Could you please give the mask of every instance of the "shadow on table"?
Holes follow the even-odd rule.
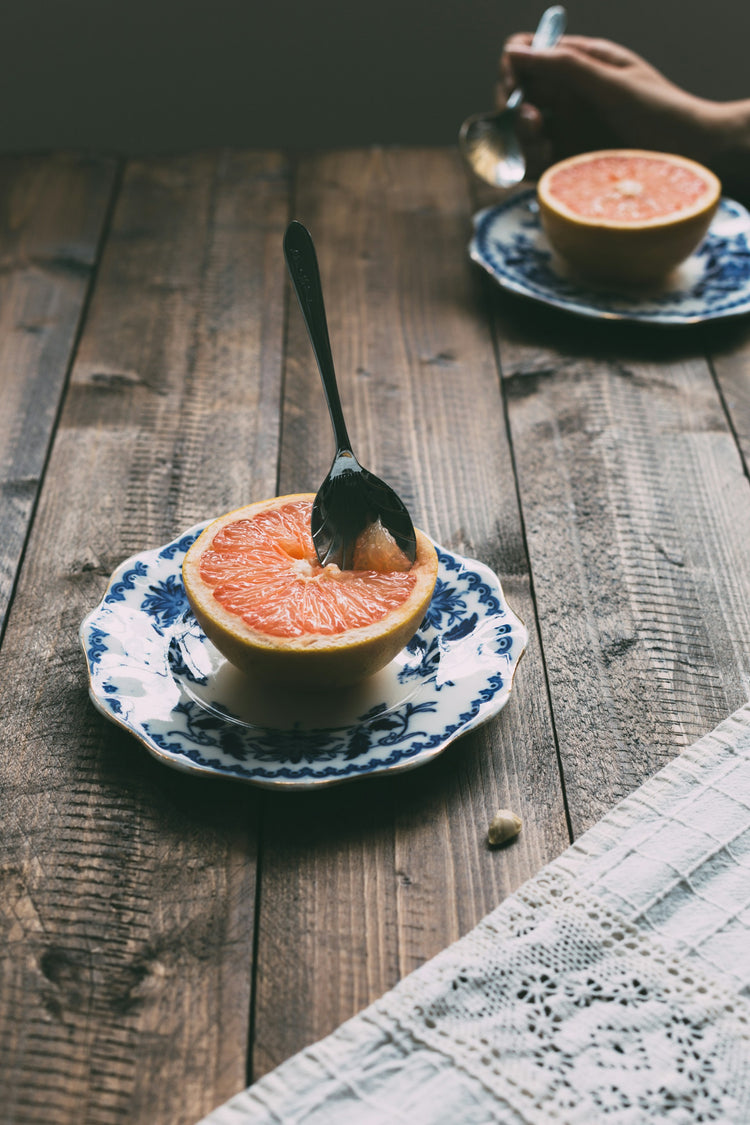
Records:
[[[488,307],[498,329],[501,351],[504,346],[540,348],[599,358],[617,357],[620,361],[678,361],[697,356],[714,357],[726,352],[736,352],[750,346],[750,315],[703,322],[693,325],[667,326],[599,320],[576,315],[503,291],[489,279],[483,279]]]

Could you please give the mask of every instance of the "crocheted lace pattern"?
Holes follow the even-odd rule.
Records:
[[[370,1007],[209,1115],[204,1125],[458,1125],[683,1125],[714,1122],[747,1125],[750,1115],[750,703],[669,764],[460,940],[409,976]]]
[[[506,909],[489,917],[456,949],[430,962],[430,972],[406,979],[385,1005],[374,1005],[382,1030],[393,1019],[418,1042],[444,1054],[528,1122],[615,1122],[626,1125],[648,1122],[750,1122],[750,1012],[747,1006],[683,960],[660,949],[650,937],[557,871],[524,888]]]

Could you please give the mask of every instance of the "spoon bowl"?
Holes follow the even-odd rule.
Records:
[[[459,132],[459,145],[465,158],[477,176],[494,187],[507,188],[515,186],[523,180],[526,172],[526,161],[517,136],[517,115],[524,96],[523,91],[517,87],[509,96],[504,108],[499,112],[475,114],[464,121]],[[540,20],[532,42],[532,49],[552,48],[563,34],[566,22],[566,10],[561,6],[553,6],[546,9]]]
[[[311,532],[318,560],[324,566],[334,562],[342,569],[352,569],[356,541],[366,529],[380,525],[394,540],[411,565],[416,559],[417,546],[414,528],[406,507],[391,487],[360,465],[352,451],[341,406],[332,357],[317,257],[312,239],[304,225],[295,220],[289,224],[284,237],[284,254],[320,372],[336,442],[336,453],[331,467],[314,500],[311,521]]]

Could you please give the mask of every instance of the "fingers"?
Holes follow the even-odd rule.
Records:
[[[510,46],[505,50],[506,72],[512,76],[513,82],[527,88],[530,95],[533,90],[545,97],[554,96],[556,91],[563,88],[572,92],[594,96],[603,83],[611,79],[614,66],[618,72],[629,63],[619,56],[617,64],[610,61],[615,56],[609,53],[607,62],[599,55],[583,51],[562,41],[554,49],[532,50],[521,44]]]
[[[640,60],[640,56],[626,47],[606,39],[575,35],[563,35],[555,48],[544,49],[545,53],[551,50],[567,49],[576,51],[614,66],[624,66]],[[531,47],[533,36],[527,32],[512,34],[504,43],[503,52],[513,52],[517,49],[523,50]]]
[[[506,41],[504,45],[504,50],[509,47],[518,46],[530,46],[533,38],[533,34],[526,32],[512,34]]]
[[[588,87],[610,67],[620,69],[643,62],[638,55],[628,49],[608,40],[582,36],[565,35],[554,48],[535,50],[531,48],[532,36],[528,33],[519,33],[507,38],[500,60],[500,86],[506,98],[516,85],[522,84],[528,76],[543,76],[568,82],[581,83]]]
[[[559,42],[559,46],[571,49],[613,66],[627,66],[641,59],[634,52],[614,42],[605,39],[571,35],[566,35]]]
[[[519,135],[532,179],[555,159],[594,147],[605,147],[612,142],[613,129],[599,111],[612,100],[611,87],[620,88],[625,71],[638,57],[628,50],[606,40],[580,36],[564,36],[554,48],[532,50],[530,33],[519,33],[508,38],[500,62],[500,80],[498,88],[498,104],[502,106],[513,89],[519,85],[525,93],[518,124]]]

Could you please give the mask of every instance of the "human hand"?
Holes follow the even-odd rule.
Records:
[[[498,101],[502,106],[511,90],[519,84],[525,92],[520,112],[519,135],[532,179],[553,161],[580,152],[609,147],[633,147],[675,152],[711,165],[716,148],[717,104],[697,97],[678,87],[637,54],[611,41],[578,36],[564,36],[555,48],[531,51],[531,34],[518,34],[507,40],[500,62]]]

